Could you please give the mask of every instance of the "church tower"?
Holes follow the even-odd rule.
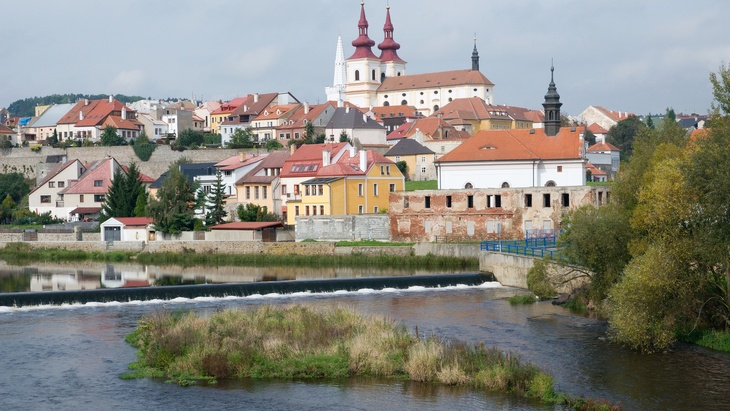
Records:
[[[330,87],[326,87],[326,95],[328,101],[334,101],[338,103],[338,107],[344,100],[344,96],[346,84],[346,75],[347,69],[344,55],[344,51],[341,36],[338,36],[334,69],[334,74],[333,85]]]
[[[554,66],[551,65],[551,79],[545,99],[543,104],[545,121],[544,119],[544,128],[547,136],[553,136],[557,135],[560,129],[561,121],[560,108],[562,104],[554,82]]]
[[[347,59],[346,63],[347,71],[346,75],[347,83],[345,92],[346,100],[361,107],[371,107],[376,105],[376,92],[381,82],[381,62],[379,58],[374,55],[371,48],[375,45],[374,41],[368,37],[368,29],[369,25],[365,15],[364,6],[364,2],[361,2],[361,12],[358,24],[359,36],[351,43],[355,48],[353,55]]]
[[[474,38],[474,46],[471,59],[472,59],[472,71],[479,71],[479,56],[476,44],[476,35]]]
[[[394,27],[391,21],[389,6],[386,6],[386,18],[383,30],[384,32],[384,41],[377,46],[381,51],[380,59],[381,61],[381,82],[386,77],[393,77],[405,75],[405,70],[406,62],[397,55],[397,50],[401,47],[393,38]]]

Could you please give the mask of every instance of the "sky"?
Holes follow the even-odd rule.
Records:
[[[22,98],[68,93],[138,95],[155,99],[170,97],[225,101],[252,93],[291,92],[297,99],[314,104],[325,101],[324,87],[332,84],[337,37],[341,34],[347,58],[355,50],[350,44],[357,36],[361,0],[128,0],[120,1],[98,0],[16,0],[1,2],[0,37],[4,46],[0,58],[0,108]],[[730,13],[730,0],[519,0],[501,1],[473,0],[366,0],[365,8],[371,40],[382,43],[386,4],[390,5],[395,40],[401,45],[398,56],[407,61],[407,75],[470,68],[475,35],[480,58],[480,71],[494,83],[494,103],[540,110],[549,83],[551,62],[564,114],[577,115],[590,105],[638,114],[663,113],[669,106],[679,113],[707,113],[713,99],[708,75],[730,61],[730,38],[726,20]]]

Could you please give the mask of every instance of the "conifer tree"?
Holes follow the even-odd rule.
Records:
[[[220,224],[222,223],[227,215],[227,211],[225,209],[225,185],[223,184],[221,172],[219,168],[216,173],[216,180],[207,199],[208,201],[208,207],[209,211],[206,216],[206,225],[209,226]]]

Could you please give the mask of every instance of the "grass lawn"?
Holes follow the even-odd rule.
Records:
[[[428,180],[424,181],[405,181],[405,191],[424,190],[434,190],[438,189],[438,185],[436,180]]]

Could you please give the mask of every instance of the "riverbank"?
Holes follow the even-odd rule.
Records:
[[[166,378],[181,385],[189,385],[201,380],[210,383],[228,379],[339,379],[355,376],[373,376],[479,389],[508,393],[546,404],[562,404],[576,409],[591,410],[613,410],[621,407],[604,401],[593,401],[557,393],[551,376],[530,363],[521,360],[519,356],[480,344],[470,345],[456,341],[445,342],[434,336],[422,337],[417,330],[412,334],[402,325],[381,317],[366,317],[346,309],[317,310],[302,306],[280,308],[266,305],[252,311],[228,310],[203,318],[195,314],[161,312],[141,318],[137,328],[125,338],[139,351],[137,361],[130,365],[131,373],[124,374],[122,378]]]

